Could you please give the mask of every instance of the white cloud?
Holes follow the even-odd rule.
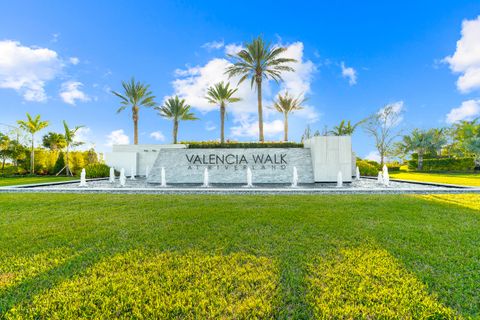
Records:
[[[80,88],[84,85],[80,82],[76,81],[67,81],[62,84],[60,94],[59,94],[63,101],[68,104],[75,105],[77,100],[80,101],[86,102],[91,100],[90,97],[85,94]]]
[[[446,122],[451,124],[463,120],[470,121],[475,118],[480,116],[480,100],[468,100],[463,102],[462,102],[461,106],[457,108],[453,108],[446,116]]]
[[[120,130],[115,130],[110,133],[107,137],[107,141],[106,145],[109,146],[123,144],[129,144],[130,141],[128,136],[125,134],[123,129],[118,129]]]
[[[233,44],[227,44],[229,45],[225,45],[225,53],[228,55],[234,55],[238,53],[239,52],[245,48],[241,45]]]
[[[344,62],[342,61],[341,63],[342,77],[348,79],[349,83],[351,86],[356,84],[357,82],[357,72],[354,68],[350,67],[346,67]]]
[[[224,47],[224,42],[222,41],[211,41],[213,42],[208,42],[202,45],[202,48],[209,50],[222,49],[220,48]]]
[[[234,121],[239,125],[231,127],[231,137],[245,137],[254,138],[258,137],[259,128],[258,127],[258,121],[253,118],[247,118],[243,119]],[[274,120],[270,122],[264,122],[264,135],[267,137],[277,136],[279,134],[283,132],[284,128],[283,121],[279,120]]]
[[[160,131],[150,132],[150,137],[151,137],[156,140],[159,141],[165,141],[165,137],[163,133]]]
[[[229,79],[225,72],[226,68],[232,64],[224,58],[214,58],[202,66],[196,66],[175,70],[176,79],[172,82],[174,93],[185,99],[194,108],[203,113],[218,110],[218,106],[209,104],[205,97],[208,87],[222,81],[229,81],[233,86],[237,85],[239,78]],[[286,72],[282,74],[284,81],[278,86],[272,87],[272,81],[263,81],[263,99],[265,127],[274,125],[275,129],[279,122],[271,121],[276,117],[281,115],[269,108],[272,104],[273,96],[273,89],[277,92],[287,90],[294,95],[301,95],[310,93],[312,76],[316,69],[315,65],[309,60],[305,60],[303,54],[303,43],[296,42],[287,46],[287,51],[283,54],[298,61],[292,64],[296,72]],[[252,136],[251,131],[256,130],[257,98],[256,90],[251,88],[249,79],[238,86],[237,96],[243,100],[227,107],[237,126],[232,130],[232,134],[243,137]],[[319,116],[314,107],[306,105],[304,110],[293,113],[292,117],[298,117],[309,122],[314,122],[318,120]],[[242,47],[233,44],[228,44],[224,47],[232,53]]]
[[[213,122],[209,121],[208,121],[205,126],[205,129],[208,131],[214,131],[216,128],[215,124]]]
[[[480,15],[475,20],[464,20],[462,24],[461,38],[457,41],[455,53],[451,56],[448,56],[443,60],[450,65],[450,69],[454,72],[463,74],[457,79],[457,88],[462,92],[468,92],[474,89],[480,89]]]
[[[367,160],[372,160],[378,162],[382,161],[381,160],[381,158],[378,152],[379,151],[371,151],[363,158]]]
[[[44,89],[45,84],[56,77],[62,69],[62,63],[55,51],[45,48],[32,47],[22,46],[19,42],[8,40],[0,41],[0,88],[13,89],[22,94],[24,99],[28,101],[47,101],[47,96]]]
[[[70,56],[69,61],[72,65],[76,65],[79,64],[80,60],[78,57],[71,57]]]
[[[402,101],[398,101],[389,104],[383,108],[381,108],[378,112],[379,115],[384,115],[386,107],[392,107],[392,114],[396,115],[396,117],[391,117],[387,120],[391,121],[394,121],[394,123],[387,123],[387,125],[391,125],[395,126],[400,124],[403,120],[404,102]]]
[[[93,148],[95,148],[95,144],[92,140],[91,129],[88,127],[82,127],[77,131],[75,136],[74,139],[75,142],[83,142],[83,144],[79,147],[83,150],[87,150]]]

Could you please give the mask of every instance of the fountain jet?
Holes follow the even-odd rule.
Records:
[[[356,168],[356,180],[359,181],[360,179],[360,171],[358,165]]]
[[[120,180],[120,184],[123,188],[125,186],[126,182],[125,169],[123,168],[121,168],[120,173],[119,182]]]
[[[208,168],[205,168],[204,173],[204,178],[202,187],[208,188],[210,186],[209,183],[209,175]]]
[[[294,166],[293,169],[292,183],[291,187],[292,187],[296,188],[298,185],[298,174],[296,166]]]
[[[81,172],[80,179],[80,187],[85,187],[87,186],[86,179],[86,170],[83,168]]]
[[[388,187],[390,182],[389,174],[388,169],[388,168],[385,164],[383,167],[383,184]]]
[[[113,167],[110,167],[109,177],[109,181],[110,183],[114,183],[115,181],[115,172]]]
[[[165,172],[165,168],[163,167],[161,167],[161,187],[167,187],[166,178]]]
[[[253,181],[252,172],[250,168],[251,167],[247,167],[246,175],[247,181],[247,185],[245,186],[250,188],[253,187]]]
[[[337,175],[337,186],[338,188],[343,187],[343,178],[342,173],[340,170]]]
[[[146,166],[145,172],[145,176],[148,180],[149,175],[149,171],[150,171],[148,166]]]
[[[131,168],[131,173],[130,178],[131,180],[135,180],[135,177],[136,173],[134,167]]]
[[[377,182],[379,184],[383,184],[383,177],[382,172],[380,172],[378,173]]]

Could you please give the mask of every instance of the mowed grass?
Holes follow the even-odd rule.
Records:
[[[68,318],[160,318],[164,319],[271,318],[282,319],[337,318],[431,318],[438,319],[461,318],[480,318],[480,212],[476,206],[465,207],[446,199],[391,195],[321,196],[220,196],[17,194],[0,194],[0,317],[9,319]],[[469,195],[465,198],[471,203],[480,203],[480,195]]]
[[[480,173],[433,173],[411,172],[392,172],[390,175],[391,178],[396,179],[425,182],[431,182],[438,183],[459,185],[472,186],[480,186]]]
[[[55,182],[68,181],[78,179],[78,177],[45,176],[22,176],[20,177],[0,177],[0,187],[5,186],[10,186],[21,185],[41,183],[48,183]]]

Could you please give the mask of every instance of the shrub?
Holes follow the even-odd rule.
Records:
[[[215,141],[187,141],[180,143],[188,145],[188,148],[192,149],[215,148],[303,148],[303,143],[291,142],[234,142],[236,141],[230,142],[228,141],[222,144],[222,143]]]
[[[475,167],[475,163],[474,158],[465,157],[467,158],[450,158],[428,159],[423,159],[423,171],[429,172],[430,171],[473,171]],[[411,170],[417,170],[418,166],[418,160],[409,160],[408,163],[408,168]]]
[[[389,172],[396,172],[400,171],[400,169],[401,165],[398,163],[388,163],[387,166]]]
[[[63,152],[60,152],[60,153],[54,166],[53,171],[52,173],[55,174],[59,173],[65,166],[65,157]],[[67,172],[63,171],[62,174],[64,174]]]
[[[93,163],[95,164],[90,164],[85,167],[86,173],[87,178],[98,178],[107,177],[109,176],[110,168],[108,165],[101,163]]]
[[[361,160],[357,160],[356,164],[359,168],[360,172],[361,175],[366,176],[377,176],[379,171],[379,170],[376,166],[372,165],[369,161]]]

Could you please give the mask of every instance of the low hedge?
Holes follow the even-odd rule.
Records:
[[[387,166],[389,172],[399,172],[400,170],[401,165],[397,163],[388,163]]]
[[[429,159],[423,159],[423,167],[422,171],[428,172],[431,171],[473,171],[475,168],[475,163],[474,158],[467,157],[465,158],[451,158]],[[408,161],[408,166],[409,170],[418,170],[418,160],[414,160]]]
[[[222,143],[214,141],[187,141],[180,143],[188,145],[188,148],[193,149],[216,148],[303,148],[303,143],[291,142],[228,142]]]
[[[99,178],[108,177],[110,173],[110,167],[105,164],[101,163],[96,163],[94,164],[90,164],[85,167],[86,173],[87,178]]]
[[[379,171],[377,167],[369,162],[370,161],[361,160],[357,160],[356,165],[358,166],[360,173],[361,176],[373,176],[373,177],[377,176]]]

